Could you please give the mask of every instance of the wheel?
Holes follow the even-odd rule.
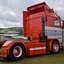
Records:
[[[56,40],[55,39],[52,43],[52,49],[51,53],[58,53],[60,49],[60,45],[58,41]]]
[[[16,61],[22,59],[25,55],[25,48],[21,43],[17,43],[15,44],[11,47],[9,57],[8,55],[9,60]]]

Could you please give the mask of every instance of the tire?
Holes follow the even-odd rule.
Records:
[[[58,41],[56,40],[55,39],[52,43],[52,49],[53,50],[50,52],[54,54],[59,52],[60,50],[60,45]]]
[[[11,47],[10,52],[8,57],[9,59],[7,60],[16,61],[22,59],[25,55],[25,51],[26,53],[25,48],[21,43],[17,43],[15,44]]]

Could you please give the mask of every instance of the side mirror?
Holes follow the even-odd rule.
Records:
[[[61,27],[64,28],[64,21],[61,21]]]
[[[62,28],[64,28],[64,22],[63,20],[63,24]]]

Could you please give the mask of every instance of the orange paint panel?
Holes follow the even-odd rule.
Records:
[[[35,51],[35,55],[42,54],[46,54],[46,42],[42,42],[40,43],[35,43],[35,46],[36,50]]]
[[[34,43],[28,43],[24,44],[26,45],[26,50],[27,48],[26,55],[29,56],[34,55],[34,50],[30,51],[30,48],[34,48]]]
[[[51,38],[49,41],[48,39],[47,46],[48,44],[47,50],[50,51],[52,50],[52,42],[53,40]]]
[[[29,35],[27,33],[28,28],[28,24],[27,19],[30,14],[29,12],[25,11],[23,11],[23,24],[24,32],[24,36],[25,36]]]
[[[38,42],[40,43],[34,42],[32,43],[25,43],[27,51],[26,54],[28,56],[37,55],[42,54],[46,54],[46,42],[41,42],[43,43]]]
[[[40,13],[33,14],[28,17],[29,20],[28,21],[29,23],[28,24],[29,26],[27,32],[28,30],[28,37],[33,36],[31,37],[35,38],[35,36],[39,36],[39,33],[42,34],[42,23],[41,25],[42,20],[42,16],[46,15],[45,14],[44,12],[40,12]]]

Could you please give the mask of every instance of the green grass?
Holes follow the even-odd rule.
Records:
[[[0,64],[64,64],[64,51],[61,51],[57,54],[49,54],[37,56],[31,57],[26,57],[23,59],[19,61],[13,62],[0,62]]]

